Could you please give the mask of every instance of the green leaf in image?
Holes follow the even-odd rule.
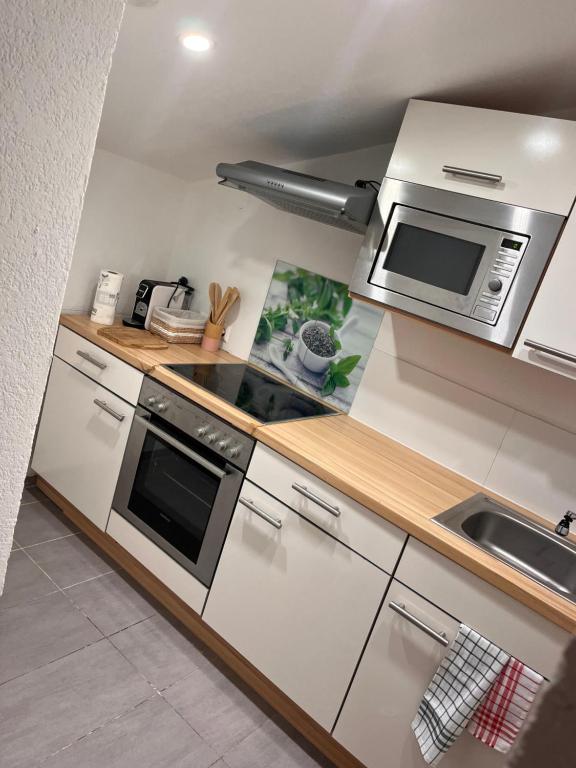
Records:
[[[333,394],[336,388],[344,388],[349,387],[350,383],[348,376],[356,366],[361,358],[361,355],[354,355],[343,358],[336,362],[331,363],[325,377],[321,391],[321,396],[327,396]]]

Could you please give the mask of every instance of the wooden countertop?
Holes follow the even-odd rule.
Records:
[[[93,323],[87,314],[68,314],[60,316],[60,324],[73,331],[153,378],[161,382],[215,414],[226,420],[234,426],[250,434],[254,432],[257,427],[261,426],[261,422],[246,414],[205,390],[184,379],[163,366],[170,364],[183,363],[243,363],[246,362],[222,350],[215,353],[205,351],[198,344],[171,344],[165,349],[142,349],[124,346],[98,335],[98,329],[104,326]],[[117,318],[115,325],[121,325],[121,319]]]
[[[194,345],[171,345],[167,350],[141,350],[122,347],[97,335],[98,327],[84,315],[63,315],[61,324],[162,382],[238,427],[421,541],[569,632],[576,635],[576,606],[433,522],[432,517],[479,492],[483,492],[549,528],[551,524],[528,511],[345,415],[265,425],[160,366],[177,362],[222,363],[245,362],[225,352],[209,353]]]

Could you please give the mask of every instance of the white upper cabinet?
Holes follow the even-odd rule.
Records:
[[[204,620],[289,697],[328,731],[332,728],[389,581],[388,575],[247,480],[243,486],[203,616]]]
[[[576,122],[528,115],[415,100],[410,100],[387,172],[387,177],[567,216],[576,195]],[[501,178],[501,181],[462,175],[444,170],[447,166]]]
[[[513,353],[513,356],[576,380],[576,300],[574,291],[576,284],[576,211],[573,211],[567,223],[535,299]]]

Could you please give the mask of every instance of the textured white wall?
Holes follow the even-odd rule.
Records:
[[[89,310],[92,305],[97,277],[101,268],[110,268],[125,274],[118,307],[119,312],[127,312],[133,308],[135,290],[141,278],[163,279],[177,279],[180,275],[169,273],[170,256],[182,204],[188,185],[183,180],[97,148],[93,160],[63,305],[63,311]]]
[[[120,0],[1,0],[0,5],[0,81],[2,85],[2,108],[0,112],[0,315],[2,371],[0,381],[0,588],[3,583],[16,516],[51,356],[52,347],[74,244],[112,56],[124,7]]]

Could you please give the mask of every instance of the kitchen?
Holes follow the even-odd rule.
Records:
[[[447,31],[430,8],[370,3],[373,16],[357,17],[346,0],[326,41],[331,58],[307,37],[307,55],[295,61],[292,48],[304,20],[298,8],[266,9],[254,0],[257,25],[228,2],[224,15],[181,0],[127,4],[115,52],[68,280],[46,360],[45,394],[0,610],[6,665],[0,691],[6,727],[1,744],[7,765],[261,765],[414,766],[427,764],[528,765],[531,756],[490,747],[473,729],[479,706],[463,715],[446,755],[427,755],[415,718],[468,629],[538,681],[537,703],[553,685],[576,624],[573,533],[568,535],[574,499],[576,341],[570,287],[573,282],[575,109],[547,70],[519,89],[513,63],[496,58],[500,89],[479,88],[486,71],[485,51],[476,46],[467,66],[468,90],[453,85],[437,39]],[[373,41],[391,21],[438,59],[434,71],[444,87],[404,81],[402,96],[371,112],[380,84],[365,77],[383,53]],[[549,22],[559,57],[572,9],[552,21],[531,3],[525,33],[534,36]],[[111,304],[99,304],[95,288],[102,270],[121,288]],[[204,328],[203,343],[173,343],[184,327],[198,342],[203,333],[176,323],[190,316]],[[495,56],[515,25],[514,15],[502,12],[502,26],[492,43]],[[486,4],[461,24],[491,26]],[[80,698],[59,692],[50,677],[64,675]],[[346,83],[337,90],[328,76],[335,60]],[[160,318],[169,324],[150,333],[139,327]],[[319,28],[324,3],[307,8]],[[358,57],[347,61],[341,46],[346,38]],[[222,322],[216,308],[227,296],[231,304]],[[501,679],[485,674],[483,695]],[[364,103],[350,86],[365,80]],[[94,699],[91,713],[80,706],[83,694]],[[516,66],[532,61],[518,46]],[[285,76],[283,92],[272,83]]]

